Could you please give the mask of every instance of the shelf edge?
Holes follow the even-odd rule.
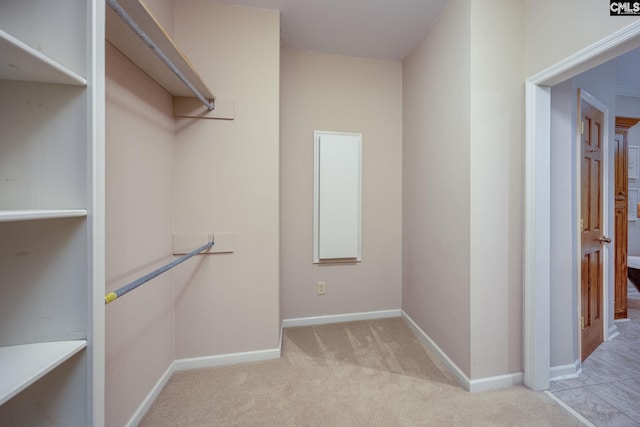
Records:
[[[56,353],[54,357],[49,361],[40,362],[24,376],[24,379],[19,383],[11,386],[4,390],[0,396],[0,405],[2,405],[69,359],[87,346],[87,340],[76,340],[72,341],[65,341],[46,343],[38,343],[4,347],[0,347],[0,360],[2,360],[3,353],[18,353],[32,351],[36,351],[40,352],[47,347],[55,347]]]
[[[26,60],[45,68],[49,78],[41,77],[46,73],[43,73],[41,68],[34,72],[32,68],[27,67],[24,71],[27,75],[20,79],[20,73],[16,71],[16,76],[8,76],[0,77],[4,80],[28,81],[45,83],[64,84],[79,86],[87,86],[86,79],[16,38],[0,29],[0,42],[7,47],[6,53],[7,58],[11,52],[17,59]],[[19,70],[21,67],[16,64],[6,64],[10,67]]]
[[[173,96],[195,97],[194,95],[156,55],[117,15],[111,8],[107,7],[106,20],[106,39],[119,51]],[[138,25],[160,48],[163,52],[201,93],[206,99],[214,99],[215,97],[194,68],[189,60],[145,5],[138,0],[118,0],[120,5],[135,21]]]
[[[32,220],[57,219],[79,217],[87,217],[87,209],[76,209],[54,210],[33,210],[0,210],[0,222],[11,222]]]

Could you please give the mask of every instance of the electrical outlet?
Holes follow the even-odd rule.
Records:
[[[326,282],[317,282],[317,295],[325,295],[326,293]]]

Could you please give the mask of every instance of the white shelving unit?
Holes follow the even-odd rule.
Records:
[[[52,2],[33,0],[3,0],[0,4],[0,171],[0,346],[0,426],[102,426],[104,422],[104,254],[104,116],[104,2],[97,0],[59,0]]]
[[[86,80],[75,73],[7,33],[0,29],[0,52],[2,52],[0,67],[0,79],[7,80],[30,81],[35,82],[86,86]]]
[[[86,340],[77,340],[73,341],[65,341],[29,344],[4,347],[0,347],[0,359],[3,363],[0,367],[0,377],[4,378],[0,386],[0,405],[5,403],[26,388],[86,347]]]

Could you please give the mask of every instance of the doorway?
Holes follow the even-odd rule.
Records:
[[[549,388],[550,370],[550,264],[549,253],[551,221],[550,214],[550,128],[551,106],[550,87],[583,71],[636,47],[640,44],[640,23],[635,23],[615,33],[575,55],[536,75],[527,80],[526,126],[525,227],[525,264],[524,357],[524,384],[535,390],[545,390]]]

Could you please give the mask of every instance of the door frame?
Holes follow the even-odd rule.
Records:
[[[609,164],[609,107],[583,89],[578,89],[576,123],[580,123],[582,116],[581,101],[585,102],[603,113],[602,160],[602,196],[600,202],[602,206],[602,232],[604,236],[611,237],[611,231],[609,224],[611,213],[609,207],[611,194],[608,190],[610,181],[609,176],[610,169]],[[582,239],[580,226],[582,199],[581,195],[582,169],[582,141],[581,134],[576,131],[575,146],[575,166],[576,174],[574,187],[576,208],[576,215],[574,219],[574,224],[576,235],[576,250],[574,255],[577,269],[577,286],[576,291],[578,296],[577,301],[578,310],[577,323],[577,339],[578,359],[582,361],[582,333],[581,329],[582,303],[581,293],[582,289]],[[609,289],[614,285],[609,281],[611,248],[608,244],[603,244],[602,249],[603,253],[602,290],[603,342],[610,339],[609,322],[610,307],[609,302]]]
[[[550,378],[550,244],[550,148],[551,86],[556,84],[640,46],[640,21],[627,26],[526,80],[525,133],[525,190],[524,271],[524,335],[523,344],[524,366],[523,381],[526,386],[534,390],[545,390],[549,388]]]

